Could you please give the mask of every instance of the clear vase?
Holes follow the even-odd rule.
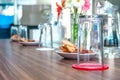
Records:
[[[54,48],[60,48],[58,47],[63,44],[60,42],[64,39],[65,35],[65,30],[62,23],[63,19],[63,14],[61,12],[61,14],[57,20],[57,21],[54,22],[53,29],[53,44]]]

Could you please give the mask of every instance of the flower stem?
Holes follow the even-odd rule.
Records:
[[[73,20],[72,31],[72,42],[75,43],[76,43],[76,42],[78,38],[78,9],[76,8],[74,8]]]

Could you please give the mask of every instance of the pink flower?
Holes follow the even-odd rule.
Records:
[[[90,5],[90,0],[84,0],[85,2],[83,6],[82,5],[82,10],[86,12],[88,9],[89,11]]]

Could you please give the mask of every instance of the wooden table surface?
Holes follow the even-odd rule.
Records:
[[[21,46],[17,43],[13,42],[11,42],[8,40],[0,40],[0,80],[120,80],[120,59],[106,59],[105,64],[106,62],[109,66],[109,69],[104,71],[89,71],[77,70],[72,68],[72,64],[76,63],[78,61],[74,60],[68,60],[64,59],[53,51],[39,51],[35,49],[38,47],[32,46]]]

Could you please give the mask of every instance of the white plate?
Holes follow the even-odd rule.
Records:
[[[32,46],[39,45],[39,42],[18,42],[23,45]]]
[[[77,59],[77,54],[79,53],[72,53],[64,52],[60,50],[56,50],[56,53],[63,57],[67,59]],[[97,57],[96,56],[96,54],[94,53],[89,54],[91,53],[89,53],[85,53],[87,54],[80,54],[80,59],[84,60],[82,59],[89,59]]]
[[[51,51],[55,49],[53,48],[44,48],[40,47],[42,48],[38,48],[35,50],[46,51]]]

